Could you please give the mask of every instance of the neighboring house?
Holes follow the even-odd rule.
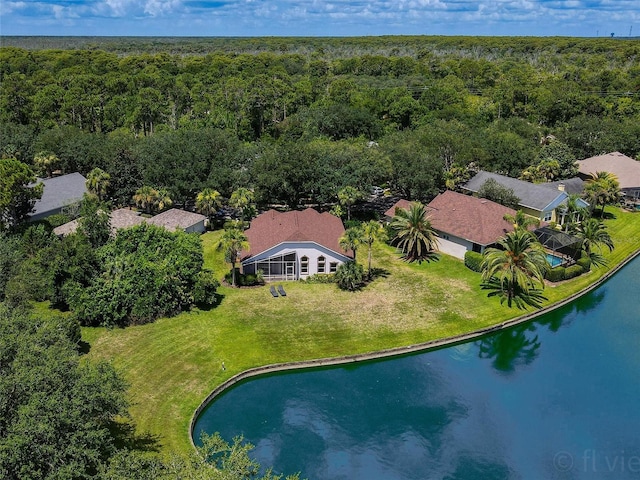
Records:
[[[282,213],[270,209],[253,220],[249,229],[245,231],[250,249],[241,253],[242,273],[254,274],[261,270],[265,280],[293,280],[302,279],[317,273],[334,273],[340,264],[353,259],[353,252],[343,250],[339,245],[339,240],[345,230],[342,222],[339,218],[328,213],[319,213],[311,207],[303,211],[293,211]]]
[[[439,250],[444,253],[462,259],[468,250],[480,253],[484,252],[485,248],[495,243],[507,233],[514,230],[514,224],[503,219],[505,215],[515,216],[517,211],[486,199],[479,198],[450,191],[446,191],[432,200],[427,206],[428,217],[432,227],[438,235]]]
[[[62,209],[65,207],[82,200],[83,196],[87,191],[86,186],[86,178],[78,172],[51,178],[38,180],[44,187],[42,197],[35,202],[32,212],[29,217],[30,222],[43,219],[52,215],[61,213]]]
[[[578,161],[579,175],[586,180],[591,178],[593,174],[604,171],[614,174],[617,178],[619,182],[621,191],[625,195],[628,200],[636,201],[640,200],[640,161],[635,160],[619,152],[613,152],[606,154],[592,157]]]
[[[173,208],[146,220],[147,223],[163,227],[170,231],[182,230],[188,233],[201,233],[205,232],[205,222],[207,217],[203,215],[179,209]]]
[[[132,227],[143,223],[147,223],[165,227],[167,230],[174,231],[181,229],[188,233],[195,232],[204,233],[204,216],[177,209],[172,209],[148,219],[141,216],[140,213],[126,208],[122,208],[109,212],[111,232],[114,236],[118,230]],[[56,228],[52,231],[59,236],[65,236],[75,232],[79,225],[78,220],[74,220]]]
[[[575,178],[555,182],[536,184],[485,171],[480,171],[461,189],[476,194],[488,179],[492,179],[502,186],[513,190],[515,196],[520,199],[519,207],[526,214],[537,218],[541,221],[562,223],[564,217],[557,217],[556,209],[566,203],[570,193],[579,193],[582,188],[581,179]],[[584,208],[590,205],[582,199],[578,199],[578,206]]]
[[[141,223],[145,223],[146,219],[139,215],[141,213],[125,208],[120,208],[109,213],[110,221],[111,234],[115,236],[117,230],[132,227]],[[52,231],[58,236],[65,236],[76,232],[79,225],[79,220],[77,219],[57,227]]]
[[[404,199],[400,199],[391,207],[384,214],[386,222],[390,222],[396,214],[396,209],[409,209],[412,203],[408,200]]]

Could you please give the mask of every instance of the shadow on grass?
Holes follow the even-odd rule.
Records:
[[[390,271],[386,269],[382,268],[372,268],[370,274],[370,280],[366,283],[369,283],[374,280],[378,278],[386,278],[390,275]]]
[[[91,349],[91,346],[88,342],[81,340],[78,343],[78,350],[80,354],[81,355],[85,355],[89,353]]]
[[[135,434],[135,425],[129,421],[123,422],[112,422],[109,429],[114,439],[115,446],[119,449],[123,449],[134,450],[142,452],[159,452],[161,447],[160,442],[160,437],[149,433]]]
[[[211,304],[197,303],[195,305],[199,311],[207,312],[213,309],[218,307],[221,304],[225,297],[225,295],[216,292],[215,297],[215,302]]]

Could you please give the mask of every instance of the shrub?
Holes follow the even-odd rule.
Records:
[[[359,289],[363,283],[364,275],[364,269],[362,265],[358,264],[354,261],[349,261],[339,265],[335,275],[335,278],[339,288],[345,290],[353,291]]]
[[[565,274],[564,278],[569,279],[574,278],[584,273],[584,271],[583,267],[577,264],[566,268],[565,270]]]
[[[193,291],[194,301],[199,304],[208,306],[215,305],[217,301],[216,292],[220,284],[211,270],[203,269],[197,276]]]
[[[565,267],[557,266],[558,267],[546,269],[545,278],[551,282],[558,282],[564,280],[565,276]]]
[[[576,261],[576,264],[582,267],[583,271],[586,272],[590,271],[592,262],[591,263],[591,259],[587,256],[588,257],[582,257]]]
[[[484,258],[482,254],[472,251],[468,251],[465,253],[464,260],[465,266],[475,272],[480,272],[482,263]]]

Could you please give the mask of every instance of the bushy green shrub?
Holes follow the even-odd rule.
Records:
[[[199,304],[209,306],[215,305],[217,301],[216,293],[217,289],[220,285],[212,270],[204,269],[197,276],[193,291],[194,301]]]
[[[575,264],[565,269],[565,279],[569,279],[574,278],[584,273],[584,271],[583,267],[578,264]]]
[[[565,267],[557,266],[558,267],[546,269],[545,278],[551,282],[558,282],[564,280],[565,276]]]
[[[592,262],[591,263],[591,259],[587,256],[587,257],[582,256],[584,257],[582,257],[576,261],[576,264],[582,267],[583,271],[586,272],[590,271]]]
[[[468,251],[465,253],[464,260],[465,266],[473,271],[477,272],[481,272],[481,266],[484,258],[482,254],[472,251]]]

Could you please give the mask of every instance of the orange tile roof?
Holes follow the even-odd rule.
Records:
[[[243,260],[251,256],[256,255],[283,242],[314,242],[331,250],[346,256],[354,256],[351,251],[344,251],[339,245],[339,238],[343,235],[345,230],[342,221],[337,217],[326,212],[320,213],[311,208],[301,211],[292,211],[282,213],[272,209],[261,214],[252,221],[249,229],[245,231],[250,247],[250,251],[243,251],[241,256]]]

